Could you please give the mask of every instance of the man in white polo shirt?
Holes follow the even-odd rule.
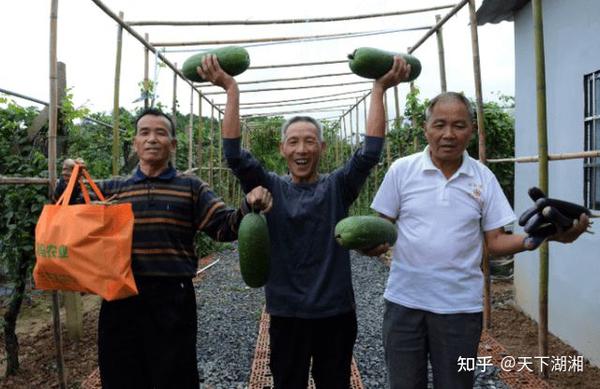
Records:
[[[488,168],[469,156],[465,150],[474,132],[474,117],[470,103],[462,94],[448,92],[437,96],[430,103],[426,112],[425,135],[429,144],[424,151],[396,160],[389,169],[371,205],[374,210],[397,225],[398,239],[394,247],[392,264],[384,296],[386,303],[383,324],[383,336],[386,362],[391,389],[427,388],[427,361],[429,356],[433,370],[434,388],[473,388],[473,372],[458,371],[458,357],[475,358],[482,328],[482,306],[483,276],[480,268],[484,238],[491,254],[504,255],[526,250],[523,235],[506,234],[502,227],[514,221],[515,216],[496,178]],[[584,214],[576,226],[552,238],[562,242],[571,242],[587,229],[589,221]]]

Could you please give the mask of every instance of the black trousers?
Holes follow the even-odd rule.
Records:
[[[306,389],[308,385],[309,370],[312,356],[312,373],[317,389],[350,389],[350,372],[353,348],[357,334],[357,323],[355,310],[347,313],[331,317],[318,319],[305,319],[275,316],[271,316],[269,329],[271,354],[270,359],[270,366],[273,376],[275,389]]]
[[[100,375],[103,389],[150,389],[176,388],[183,389],[199,387],[196,352],[197,319],[195,294],[191,279],[172,279],[168,277],[136,278],[140,295],[111,302],[103,301],[100,310],[98,334],[98,351]]]

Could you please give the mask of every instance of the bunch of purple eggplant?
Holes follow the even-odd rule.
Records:
[[[567,230],[577,223],[581,215],[585,214],[589,217],[594,217],[589,209],[574,203],[547,197],[543,191],[537,187],[533,187],[528,190],[528,194],[535,204],[521,215],[519,219],[519,225],[524,227],[524,230],[528,235],[525,241],[526,246],[532,249],[536,249],[548,238],[562,231]]]

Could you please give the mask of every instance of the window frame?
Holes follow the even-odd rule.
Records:
[[[598,71],[584,75],[584,150],[588,151],[600,149],[600,69]],[[600,209],[600,191],[598,191],[600,176],[600,158],[596,157],[590,158],[584,158],[584,198],[586,207],[597,210]]]

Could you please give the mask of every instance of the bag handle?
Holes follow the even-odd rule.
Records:
[[[61,205],[65,206],[68,205],[72,195],[74,189],[75,183],[79,174],[80,165],[76,163],[72,170],[71,175],[68,182],[65,190],[56,203],[57,205]]]
[[[105,201],[105,197],[104,196],[100,190],[97,185],[92,179],[87,170],[87,169],[83,168],[82,172],[88,183],[97,197],[100,201]],[[85,187],[81,181],[80,180],[80,185],[85,188]],[[87,193],[87,189],[85,189],[85,193]]]
[[[87,180],[90,186],[100,201],[105,201],[105,198],[95,183],[91,178],[89,174],[86,169],[81,167],[78,163],[74,165],[69,181],[65,190],[56,203],[57,205],[68,206],[75,186],[76,180],[79,184],[86,204],[90,204],[91,200],[87,189],[79,176],[80,169]]]

